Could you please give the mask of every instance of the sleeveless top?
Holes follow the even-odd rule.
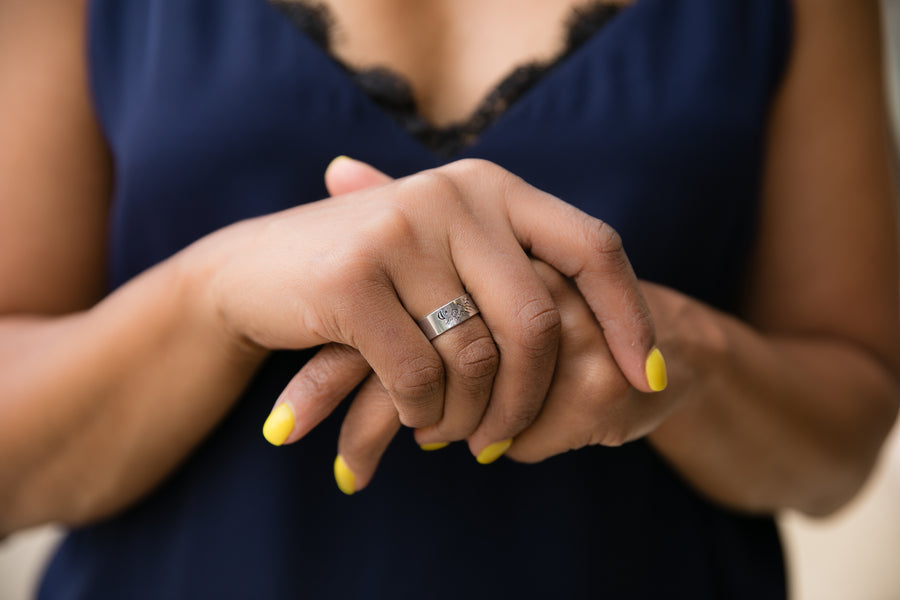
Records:
[[[638,277],[676,288],[724,310],[734,312],[755,234],[767,117],[790,51],[791,17],[787,0],[637,0],[551,69],[474,140],[452,157],[439,156],[396,124],[321,48],[265,0],[91,0],[88,18],[90,80],[96,111],[115,159],[115,188],[109,230],[109,275],[114,288],[199,238],[232,222],[324,198],[323,170],[340,153],[366,161],[393,176],[402,176],[464,157],[484,157],[611,224],[620,232]],[[224,421],[180,467],[144,499],[112,518],[71,532],[47,568],[40,599],[321,598],[785,598],[785,577],[779,537],[772,518],[741,515],[713,504],[691,490],[644,440],[616,448],[590,447],[526,466],[505,459],[480,467],[460,442],[436,453],[421,452],[406,429],[392,442],[370,487],[349,498],[337,490],[331,473],[343,411],[339,410],[299,443],[276,449],[263,439],[260,429],[279,392],[312,351],[275,353]]]

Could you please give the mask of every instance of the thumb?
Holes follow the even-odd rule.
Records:
[[[327,167],[324,175],[325,183],[329,193],[333,196],[337,196],[370,187],[391,182],[392,178],[364,162],[344,156],[337,156]]]

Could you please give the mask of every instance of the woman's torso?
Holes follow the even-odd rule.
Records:
[[[93,0],[90,10],[89,62],[96,110],[115,157],[116,183],[109,236],[111,281],[117,286],[205,234],[232,222],[326,197],[321,173],[333,156],[347,153],[398,177],[466,156],[488,159],[608,222],[620,232],[638,276],[674,287],[726,310],[735,310],[754,229],[767,112],[787,57],[790,27],[787,0],[638,0],[555,65],[466,143],[451,152],[438,152],[402,127],[355,84],[353,76],[265,0]],[[771,519],[742,517],[713,506],[693,493],[644,441],[617,448],[588,448],[529,466],[502,461],[485,468],[475,463],[463,443],[426,455],[404,430],[389,448],[370,487],[349,498],[337,491],[331,473],[340,413],[292,447],[271,448],[258,432],[278,392],[308,354],[280,352],[269,361],[220,428],[155,492],[120,516],[73,533],[50,566],[42,598],[148,597],[509,597],[690,597],[771,598],[785,595],[778,537]]]

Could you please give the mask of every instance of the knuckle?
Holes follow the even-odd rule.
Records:
[[[457,178],[452,172],[441,169],[436,169],[412,175],[405,184],[406,193],[400,207],[404,214],[425,216],[425,222],[432,223],[434,214],[440,214],[445,223],[471,218],[471,211],[466,201],[467,197]],[[411,229],[407,234],[415,234],[416,230]]]
[[[454,356],[451,362],[451,368],[462,377],[469,380],[480,381],[491,378],[495,375],[499,365],[499,353],[493,340],[489,334],[485,334],[466,341]]]
[[[594,252],[602,256],[612,256],[623,254],[625,249],[622,243],[622,237],[610,224],[605,221],[596,221],[589,226],[585,235],[587,236],[587,243]]]
[[[444,376],[443,366],[440,360],[436,357],[418,357],[408,361],[403,365],[398,375],[386,386],[392,397],[403,400],[414,409],[424,406],[438,394],[443,386]]]
[[[333,395],[336,389],[342,389],[341,383],[349,377],[355,377],[369,370],[368,365],[356,349],[342,344],[330,344],[312,358],[302,370],[298,383],[304,397],[311,398],[327,398]]]
[[[324,347],[310,362],[311,370],[315,375],[323,377],[330,377],[342,374],[346,369],[358,367],[365,361],[356,349],[342,344],[332,343]]]
[[[518,177],[507,170],[492,162],[482,159],[466,158],[442,167],[442,171],[453,174],[455,181],[477,186],[478,189],[489,192],[487,196],[504,203],[510,200],[508,196],[524,182]]]
[[[523,349],[529,358],[535,358],[544,356],[549,352],[555,351],[561,332],[561,318],[559,310],[553,302],[539,299],[535,299],[524,304],[517,313],[516,320],[519,326],[515,341],[519,347]]]
[[[303,396],[312,399],[319,399],[328,395],[333,384],[334,370],[329,365],[317,362],[317,364],[303,371],[299,387]]]
[[[427,199],[431,201],[435,201],[444,203],[449,202],[457,202],[462,198],[463,194],[455,178],[443,170],[431,170],[416,175],[410,180],[414,183],[419,194],[424,194]]]
[[[447,165],[446,170],[458,173],[464,177],[491,174],[504,170],[494,163],[484,159],[472,158],[464,158]]]
[[[336,343],[332,343],[325,347],[326,353],[323,353],[327,356],[326,361],[330,367],[335,368],[342,367],[346,365],[352,365],[357,366],[367,364],[362,356],[357,349],[346,345]]]
[[[626,254],[621,236],[607,223],[586,216],[591,221],[584,230],[584,240],[588,253],[575,274],[580,275],[587,271],[620,286],[624,284],[627,288],[636,284],[629,259]]]
[[[625,252],[625,247],[621,236],[609,223],[588,217],[592,222],[588,224],[585,230],[585,241],[590,253],[589,263],[595,260],[600,260],[602,264],[601,270],[612,275],[630,272],[631,265]]]
[[[376,211],[372,211],[365,233],[354,246],[358,258],[372,260],[377,254],[378,248],[394,251],[415,239],[415,226],[413,222],[414,217],[410,212],[409,208],[399,201],[393,201],[384,204]]]

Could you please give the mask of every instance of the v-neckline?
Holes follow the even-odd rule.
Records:
[[[295,23],[274,3],[269,0],[250,0],[265,6],[282,25],[292,31],[295,37],[310,49],[327,71],[330,81],[335,85],[347,89],[357,103],[381,120],[388,121],[390,129],[424,151],[438,163],[448,162],[469,156],[477,155],[477,149],[485,139],[517,113],[526,108],[530,99],[539,94],[542,89],[548,85],[548,80],[556,79],[561,71],[569,69],[591,51],[592,47],[601,44],[634,18],[639,9],[651,0],[636,0],[620,9],[617,13],[573,50],[554,60],[538,79],[483,128],[472,142],[460,147],[458,151],[448,155],[438,152],[405,127],[354,80],[350,69],[326,50],[321,44]],[[496,86],[489,90],[485,100],[496,90]]]

